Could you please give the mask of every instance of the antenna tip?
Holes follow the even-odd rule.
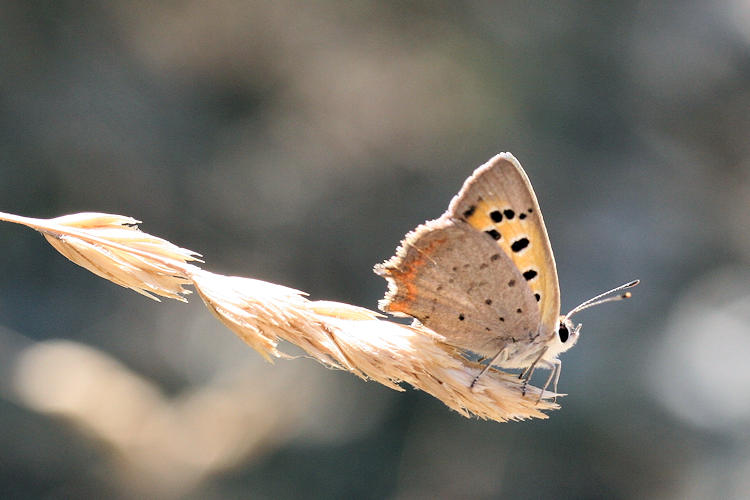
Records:
[[[622,295],[622,299],[628,299],[632,297],[632,293],[631,292],[627,292]]]
[[[629,288],[637,286],[640,282],[639,278],[630,282],[625,286],[628,288]]]

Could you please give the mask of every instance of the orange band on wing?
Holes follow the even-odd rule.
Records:
[[[387,274],[398,284],[399,295],[391,300],[388,306],[389,312],[398,312],[409,313],[409,309],[408,304],[415,301],[418,291],[416,284],[416,277],[419,271],[426,263],[435,249],[446,242],[445,238],[432,241],[424,247],[420,247],[418,256],[407,262],[405,262],[403,268],[391,267],[386,267]]]

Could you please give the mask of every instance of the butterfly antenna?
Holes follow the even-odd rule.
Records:
[[[623,300],[631,297],[631,292],[626,292],[616,296],[609,296],[612,294],[637,286],[640,282],[640,280],[635,280],[605,292],[585,301],[577,306],[568,313],[567,314],[564,319],[567,320],[575,314],[591,307],[605,303]]]

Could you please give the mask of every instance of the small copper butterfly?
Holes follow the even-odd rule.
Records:
[[[494,157],[474,171],[441,217],[419,226],[407,235],[391,259],[375,267],[375,272],[387,279],[389,286],[385,298],[378,303],[381,310],[396,315],[413,317],[423,325],[443,336],[447,343],[490,359],[485,369],[474,378],[472,387],[491,366],[522,370],[521,377],[527,383],[537,366],[552,370],[544,388],[553,380],[555,393],[561,370],[559,355],[572,347],[578,339],[582,324],[574,325],[570,318],[574,314],[591,306],[629,297],[629,293],[613,295],[638,284],[638,280],[620,286],[584,302],[564,316],[560,315],[560,294],[555,261],[537,199],[526,174],[517,160],[508,152]]]

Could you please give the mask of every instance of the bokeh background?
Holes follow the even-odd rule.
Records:
[[[207,269],[280,283],[328,299],[374,308],[386,284],[371,272],[372,265],[389,257],[406,231],[441,213],[470,171],[499,151],[512,151],[534,182],[557,258],[565,310],[600,291],[637,277],[644,281],[629,302],[593,309],[578,316],[584,324],[580,343],[563,357],[561,409],[545,420],[501,424],[465,419],[421,391],[396,392],[303,358],[269,364],[213,319],[199,301],[156,303],[98,278],[62,258],[33,230],[0,224],[0,495],[4,498],[545,498],[743,498],[750,490],[750,123],[750,1],[673,2],[301,1],[252,2],[232,0],[158,2],[119,0],[105,3],[66,1],[4,1],[0,6],[0,211],[45,218],[80,211],[114,212],[142,219],[142,229],[204,254]]]

